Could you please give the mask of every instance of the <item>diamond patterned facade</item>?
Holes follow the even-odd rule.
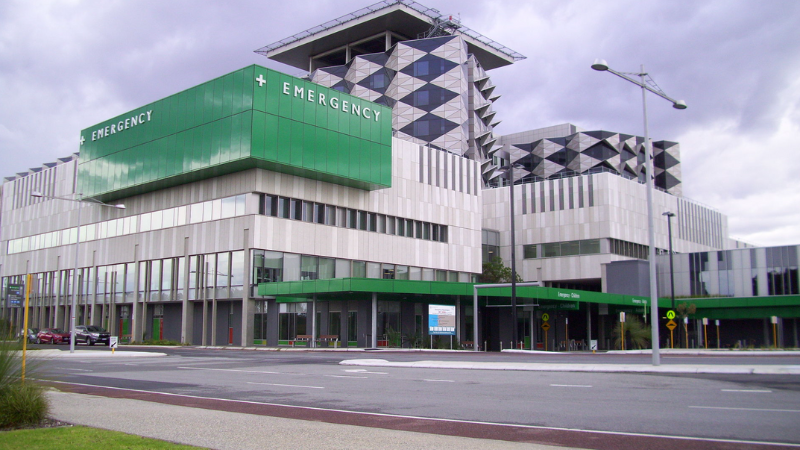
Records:
[[[524,182],[603,172],[610,172],[631,179],[645,180],[645,155],[644,138],[633,135],[603,131],[580,131],[563,136],[542,138],[534,140],[525,139],[526,132],[501,137],[500,143],[505,144],[512,163],[521,166],[514,176]],[[653,143],[655,187],[677,196],[682,196],[680,153],[679,143],[666,141],[657,141]],[[502,173],[495,171],[490,178],[490,184],[501,184]]]
[[[494,86],[473,55],[467,54],[467,45],[461,37],[452,35],[399,42],[386,52],[356,55],[347,64],[319,68],[309,75],[313,82],[391,107],[393,111],[393,130],[397,136],[483,162],[487,160],[495,139],[492,132],[495,114],[491,104],[500,96],[493,95]]]

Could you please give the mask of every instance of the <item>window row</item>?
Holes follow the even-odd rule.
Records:
[[[260,214],[275,217],[360,230],[448,243],[448,226],[382,214],[291,198],[267,194],[262,194],[260,204]]]
[[[523,254],[525,259],[547,258],[554,257],[584,255],[597,254],[601,253],[600,239],[591,239],[587,240],[572,241],[552,243],[523,245]]]
[[[476,276],[468,273],[392,264],[333,258],[279,252],[263,250],[253,250],[253,268],[251,284],[256,285],[260,283],[290,281],[342,278],[364,278],[460,282],[476,282]]]
[[[80,226],[80,241],[83,242],[115,237],[173,227],[234,217],[245,214],[246,194],[240,195],[151,212]],[[77,227],[65,229],[11,240],[8,241],[7,254],[38,250],[65,245],[75,244],[78,236]]]

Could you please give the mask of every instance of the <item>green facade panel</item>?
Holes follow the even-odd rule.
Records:
[[[108,201],[255,167],[367,190],[391,187],[391,112],[390,108],[259,66],[253,65],[215,79],[82,130],[78,176],[79,190],[86,196]]]

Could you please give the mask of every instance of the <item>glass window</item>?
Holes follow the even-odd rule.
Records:
[[[436,281],[447,281],[447,271],[441,270],[436,270],[435,273]]]
[[[377,231],[377,214],[373,213],[367,213],[368,225],[368,231],[375,232]]]
[[[231,253],[231,266],[230,277],[231,288],[230,297],[240,297],[243,295],[244,275],[244,252],[240,250],[241,251],[235,251]]]
[[[337,259],[335,269],[335,278],[347,278],[351,277],[351,261],[344,259]]]
[[[402,280],[408,280],[409,278],[409,267],[407,266],[397,265],[395,269],[395,279]]]
[[[175,224],[177,226],[181,226],[186,224],[187,206],[181,206],[176,209]],[[128,231],[125,231],[125,234],[128,234]],[[127,230],[127,223],[125,227]]]
[[[151,213],[145,213],[140,216],[140,231],[142,232],[151,231]],[[103,227],[101,226],[101,230],[99,230],[98,235],[98,239],[103,239],[105,235],[105,230],[102,229]]]
[[[325,206],[324,224],[329,225],[336,226],[336,207],[328,205]]]
[[[156,230],[160,229],[164,227],[163,222],[163,211],[154,211],[151,215],[151,230]]]
[[[205,222],[213,220],[214,216],[213,211],[213,205],[212,201],[205,201],[207,202],[203,202],[203,221]]]
[[[561,256],[571,256],[579,254],[579,241],[571,241],[569,242],[565,242],[561,243]]]
[[[278,200],[278,205],[279,211],[278,216],[286,219],[290,218],[290,212],[291,208],[290,199],[285,197],[280,197]]]
[[[357,210],[351,209],[347,209],[347,228],[353,229],[357,228]]]
[[[523,258],[526,259],[534,259],[538,257],[537,254],[537,245],[535,244],[531,244],[527,245],[523,245]]]
[[[162,215],[162,228],[166,228],[175,226],[175,215],[176,209],[174,208],[163,210]]]
[[[440,227],[440,242],[447,243],[448,241],[448,227],[443,225],[441,226]]]
[[[247,194],[236,195],[235,200],[236,205],[235,208],[235,216],[244,215],[246,212],[246,202]]]
[[[258,250],[254,250],[254,268],[255,284],[267,282],[276,282],[283,281],[283,253],[277,252]]]
[[[314,222],[314,202],[302,201],[302,221],[309,222]]]
[[[416,228],[414,236],[415,237],[419,239],[423,237],[423,233],[422,231],[423,227],[423,223],[419,221],[415,221]]]
[[[269,216],[278,217],[278,197],[271,195],[265,195],[262,207],[263,209],[263,214]]]
[[[395,279],[395,265],[391,264],[383,264],[382,267],[382,277],[380,278],[387,279]]]
[[[302,220],[302,201],[294,199],[289,199],[290,207],[290,219],[297,220]]]
[[[425,281],[434,281],[434,271],[433,269],[423,268],[422,271],[422,280]]]
[[[315,280],[319,278],[318,267],[318,257],[314,256],[303,255],[301,258],[301,280]]]
[[[423,221],[422,226],[422,238],[426,240],[430,240],[431,238],[431,224]]]
[[[221,218],[230,218],[235,216],[236,212],[236,197],[229,197],[221,199]]]
[[[409,279],[412,280],[421,280],[422,278],[422,269],[418,267],[409,267]]]
[[[381,264],[377,263],[368,262],[367,265],[367,278],[381,278],[381,270],[380,265]]]
[[[197,223],[202,222],[203,218],[203,203],[197,203],[190,206],[190,223]],[[144,217],[142,214],[142,220]]]
[[[403,221],[397,221],[398,228],[396,233],[395,227],[396,221],[395,217],[387,216],[387,222],[386,233],[392,235],[399,234],[397,235],[402,235],[401,229]]]
[[[543,257],[547,258],[548,257],[554,257],[561,256],[560,252],[561,248],[559,243],[547,243],[542,245],[542,249]]]
[[[367,229],[367,212],[363,211],[358,211],[358,229],[361,230],[366,231]]]
[[[580,241],[580,254],[600,254],[600,243],[599,239],[592,239],[590,240],[586,240]]]
[[[318,265],[319,263],[318,278],[321,279],[330,279],[334,278],[335,270],[335,259],[329,258],[319,258]]]
[[[377,214],[377,230],[375,230],[379,233],[385,233],[386,231],[386,216],[382,214]]]
[[[324,204],[316,203],[314,205],[314,215],[313,222],[320,224],[326,224],[326,207]]]
[[[366,278],[366,262],[362,261],[352,261],[352,276],[355,278]]]
[[[301,272],[300,261],[300,255],[287,253],[283,257],[283,271],[284,271],[283,275],[284,277],[283,281],[299,281]]]
[[[414,221],[410,219],[405,219],[406,234],[404,235],[407,237],[414,237]],[[402,220],[404,219],[399,219]]]
[[[344,208],[337,207],[336,210],[336,221],[335,225],[339,227],[347,227],[347,210]]]

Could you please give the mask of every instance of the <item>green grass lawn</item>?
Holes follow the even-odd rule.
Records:
[[[144,450],[157,449],[196,449],[200,447],[187,446],[118,432],[80,426],[44,428],[0,432],[0,448],[34,450],[39,449],[48,450],[57,449],[61,450],[112,449]]]

